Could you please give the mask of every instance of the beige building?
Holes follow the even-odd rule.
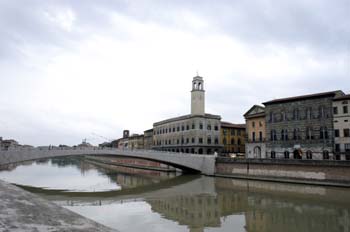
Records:
[[[265,108],[259,105],[255,105],[247,111],[244,115],[246,122],[246,132],[247,134],[245,148],[246,146],[246,158],[266,158],[266,146],[265,141],[266,137],[265,116]]]
[[[333,105],[334,139],[334,144],[335,142],[334,151],[336,160],[350,160],[350,104],[350,94],[342,96],[333,99]]]
[[[131,149],[144,149],[144,135],[132,134],[134,135],[131,135],[128,139],[128,148]]]
[[[202,77],[197,76],[193,78],[191,96],[191,114],[169,119],[154,123],[153,128],[153,149],[166,151],[187,153],[204,154],[213,154],[221,151],[222,146],[219,141],[220,135],[220,123],[221,117],[217,115],[207,114],[205,112],[205,97],[204,82]]]
[[[144,131],[144,149],[150,150],[151,148],[152,150],[153,144],[153,129],[149,129],[149,130]]]

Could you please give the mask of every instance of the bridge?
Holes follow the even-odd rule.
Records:
[[[215,170],[215,156],[211,155],[203,155],[183,153],[166,152],[153,150],[129,149],[101,148],[55,148],[51,149],[47,148],[35,148],[31,149],[16,149],[5,151],[0,151],[0,166],[27,161],[31,161],[40,159],[60,157],[71,156],[106,156],[129,157],[155,161],[176,167],[184,171],[200,173],[206,175],[213,175]]]

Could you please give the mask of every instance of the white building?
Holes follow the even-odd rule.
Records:
[[[197,76],[193,78],[191,96],[191,114],[169,119],[154,123],[153,128],[153,149],[166,151],[187,153],[206,154],[213,154],[216,152],[220,152],[222,148],[219,141],[220,133],[220,122],[221,118],[219,115],[205,114],[205,98],[204,81],[202,77]]]
[[[342,96],[338,97],[333,100],[333,105],[334,127],[334,140],[335,146],[334,148],[336,160],[350,160],[350,94]]]

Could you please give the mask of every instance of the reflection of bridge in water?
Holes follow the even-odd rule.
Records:
[[[203,155],[179,153],[166,152],[151,150],[139,150],[109,149],[90,148],[72,149],[65,149],[31,149],[0,151],[0,165],[7,165],[12,163],[49,158],[71,156],[83,156],[87,155],[92,156],[103,156],[110,155],[108,156],[129,157],[136,158],[155,161],[173,166],[174,167],[190,172],[195,172],[210,175],[214,174],[215,166],[215,157],[212,155]]]

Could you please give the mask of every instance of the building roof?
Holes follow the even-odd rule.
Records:
[[[265,107],[259,105],[255,105],[251,107],[243,116],[246,118],[261,117],[265,116]],[[252,112],[255,111],[257,112]]]
[[[188,114],[190,115],[185,115],[173,118],[172,118],[157,122],[156,122],[152,125],[155,126],[161,125],[167,123],[178,121],[180,121],[193,118],[200,117],[205,118],[209,118],[214,119],[221,120],[221,116],[217,115],[208,114],[202,115],[196,115]]]
[[[296,101],[311,99],[317,98],[328,97],[333,97],[346,95],[341,90],[337,90],[335,91],[325,92],[313,94],[304,95],[291,97],[285,98],[276,99],[262,103],[265,105],[275,104],[280,103]]]
[[[336,97],[332,100],[336,101],[345,100],[350,100],[350,94],[346,94],[346,95]]]
[[[246,124],[234,124],[229,122],[223,121],[221,123],[221,127],[227,127],[231,128],[244,129],[246,128]]]

